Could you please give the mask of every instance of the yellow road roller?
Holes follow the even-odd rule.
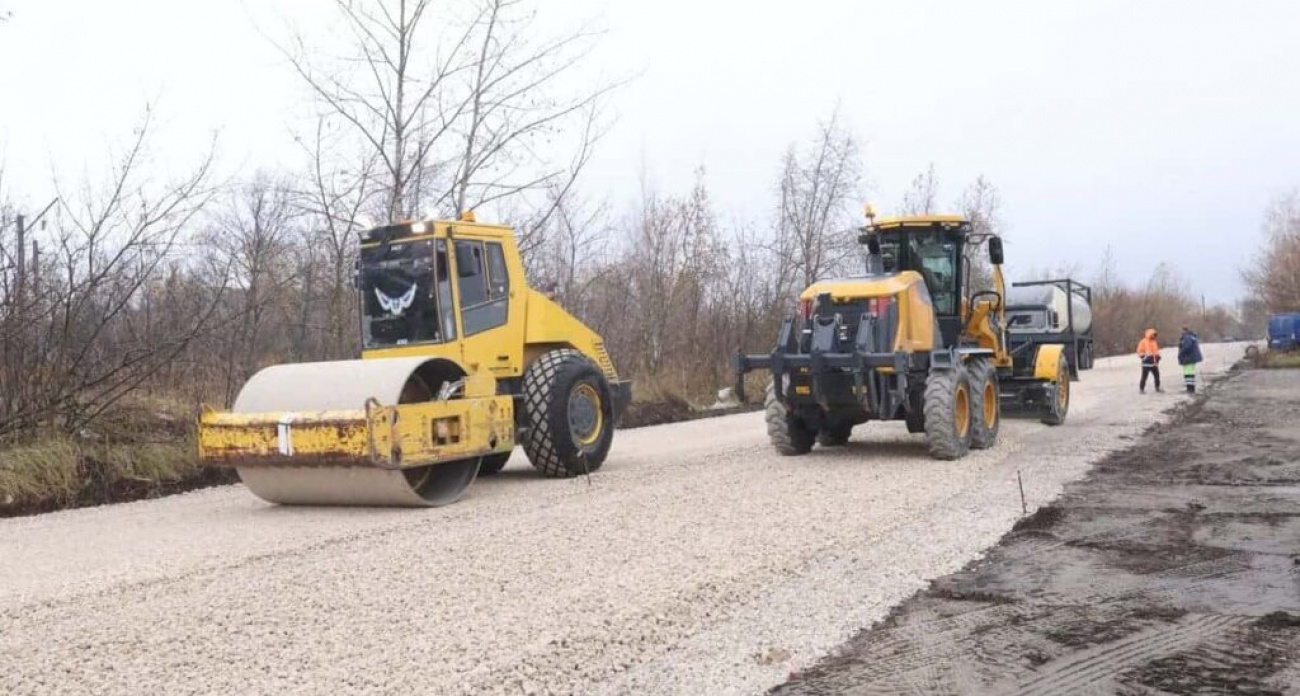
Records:
[[[569,477],[598,470],[611,448],[614,426],[631,396],[631,382],[620,380],[601,337],[546,296],[529,286],[513,232],[509,227],[481,224],[468,215],[457,221],[415,221],[377,227],[362,233],[356,285],[360,296],[362,345],[361,359],[273,366],[259,371],[243,387],[229,412],[203,407],[198,426],[199,456],[207,466],[233,467],[252,493],[272,503],[314,505],[437,506],[456,501],[477,476],[498,473],[519,443],[534,468],[547,477]]]

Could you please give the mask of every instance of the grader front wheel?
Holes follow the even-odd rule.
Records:
[[[996,442],[1000,428],[1001,406],[997,372],[993,362],[986,358],[975,358],[968,363],[972,398],[972,431],[970,447],[974,449],[985,449],[993,447]]]
[[[955,367],[950,369],[931,371],[927,379],[925,394],[925,417],[926,435],[931,455],[937,459],[950,460],[961,458],[967,454],[971,445],[972,429],[972,405],[971,382],[965,368]]]
[[[807,454],[814,444],[817,434],[795,415],[790,413],[785,404],[777,397],[774,384],[768,384],[765,400],[765,416],[769,438],[777,452],[786,456],[791,456]]]

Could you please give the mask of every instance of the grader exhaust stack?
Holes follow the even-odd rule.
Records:
[[[235,468],[244,484],[257,496],[273,503],[316,505],[435,506],[455,502],[478,475],[493,475],[504,466],[517,442],[544,476],[564,477],[598,469],[609,451],[615,422],[630,397],[630,383],[619,380],[600,337],[539,292],[529,289],[511,230],[464,220],[453,222],[417,222],[378,228],[363,235],[358,285],[362,295],[363,359],[273,366],[259,372],[244,386],[229,413],[205,408],[199,419],[199,456],[206,465]]]

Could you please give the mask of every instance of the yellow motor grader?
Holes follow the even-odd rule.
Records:
[[[1000,237],[976,235],[969,221],[956,215],[930,215],[876,220],[869,208],[868,223],[858,239],[868,249],[865,273],[855,277],[814,283],[800,295],[800,314],[783,320],[774,351],[765,355],[737,354],[737,392],[743,400],[745,373],[758,370],[770,371],[772,379],[765,397],[767,428],[773,447],[786,456],[808,453],[815,443],[825,446],[845,445],[854,426],[871,420],[904,420],[910,433],[925,433],[932,457],[954,460],[975,449],[992,447],[997,439],[1002,414],[1034,416],[1051,425],[1063,423],[1069,410],[1071,373],[1062,344],[1038,337],[1021,339],[1007,331],[1002,243]],[[993,289],[974,291],[970,285],[972,253],[986,242],[993,273]]]
[[[204,407],[198,426],[199,458],[209,466],[234,467],[249,490],[267,501],[286,504],[434,506],[456,501],[477,475],[495,474],[505,465],[517,441],[537,470],[547,477],[567,477],[599,469],[611,447],[614,425],[631,395],[631,382],[620,381],[600,336],[541,293],[529,287],[511,228],[474,222],[472,214],[458,221],[418,221],[382,226],[362,233],[358,271],[363,344],[362,359],[274,366],[261,370],[245,384],[228,413]]]

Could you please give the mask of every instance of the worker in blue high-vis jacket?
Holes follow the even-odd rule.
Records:
[[[1178,362],[1182,368],[1185,388],[1187,393],[1196,393],[1196,367],[1203,359],[1197,334],[1187,327],[1183,327],[1181,336],[1179,341]]]

